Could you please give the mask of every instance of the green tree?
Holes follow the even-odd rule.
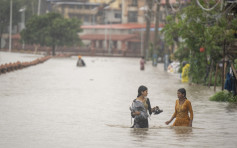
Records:
[[[206,78],[207,78],[208,70],[211,65],[211,61],[214,61],[216,64],[222,57],[222,50],[224,41],[230,42],[234,37],[231,30],[235,29],[236,23],[235,25],[236,20],[228,22],[224,13],[220,13],[219,9],[208,12],[204,11],[194,3],[189,6],[183,9],[176,16],[174,20],[171,16],[167,17],[167,23],[164,28],[162,32],[164,33],[166,43],[171,46],[175,41],[178,46],[178,50],[176,51],[175,56],[180,62],[184,61],[188,61],[190,64],[190,71],[189,75],[192,77],[192,82],[197,83],[204,83]],[[205,52],[199,52],[201,47],[205,47]],[[182,38],[181,43],[178,39]]]
[[[63,18],[60,14],[54,13],[49,13],[47,14],[38,16],[34,16],[30,19],[28,20],[26,24],[26,28],[21,32],[21,36],[22,40],[23,41],[27,44],[31,44],[32,45],[37,44],[43,46],[51,46],[52,48],[52,55],[55,55],[55,50],[56,46],[62,46],[66,45],[69,46],[74,45],[80,43],[80,39],[79,38],[78,33],[82,31],[83,30],[79,27],[81,26],[81,22],[77,19],[67,19]]]

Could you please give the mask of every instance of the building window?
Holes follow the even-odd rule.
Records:
[[[78,9],[82,9],[82,6],[80,5],[77,6]]]
[[[89,22],[89,17],[90,16],[86,15],[84,17],[84,22]]]
[[[74,9],[75,8],[74,5],[70,5],[69,7],[70,9]]]
[[[137,0],[132,0],[132,2],[131,6],[138,6]]]
[[[121,14],[119,13],[115,13],[115,18],[121,18]]]
[[[86,4],[85,9],[90,9],[90,7],[91,6],[87,5]]]
[[[65,9],[65,5],[61,5],[61,8],[64,9]]]
[[[97,6],[93,6],[92,4],[91,9],[93,9],[97,8]]]
[[[138,14],[135,10],[135,13],[133,10],[132,12],[128,12],[128,22],[137,22],[137,18]]]

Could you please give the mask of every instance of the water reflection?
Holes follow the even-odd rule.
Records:
[[[141,72],[139,68],[139,59],[131,58],[112,58],[84,57],[87,64],[87,68],[79,68],[75,66],[77,57],[73,58],[54,59],[53,58],[42,64],[0,76],[0,110],[1,116],[0,125],[0,148],[31,148],[33,144],[35,148],[56,148],[69,147],[67,148],[88,147],[105,148],[110,147],[114,148],[129,147],[143,148],[164,147],[231,147],[235,148],[237,143],[236,139],[237,131],[237,105],[233,103],[226,103],[209,101],[209,98],[214,92],[206,87],[184,85],[174,76],[164,72],[163,65],[159,64],[158,67],[152,67],[151,63],[146,63],[146,70]],[[131,117],[128,107],[137,94],[137,87],[142,84],[146,85],[149,90],[149,97],[152,102],[152,106],[157,105],[165,111],[156,117],[152,115],[149,121],[150,129],[132,129],[130,121]],[[174,104],[177,97],[177,89],[182,87],[187,88],[187,95],[192,103],[194,113],[193,128],[177,127],[166,126],[165,123],[174,112]],[[3,55],[4,59],[13,58],[14,56]],[[16,59],[10,61],[18,61],[18,54]]]
[[[175,133],[175,134],[179,136],[183,136],[186,137],[191,135],[192,133],[193,128],[191,127],[171,127],[171,128]]]
[[[131,128],[130,130],[131,136],[138,138],[136,140],[136,141],[140,141],[141,142],[145,141],[147,137],[149,134],[148,133],[149,129],[147,128]]]
[[[226,107],[227,112],[236,112],[237,110],[237,103],[228,103],[228,105]]]

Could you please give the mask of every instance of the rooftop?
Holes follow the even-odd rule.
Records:
[[[146,24],[134,24],[130,23],[128,24],[113,24],[97,25],[84,25],[80,27],[83,29],[107,29],[105,28],[110,29],[142,29],[146,28]],[[160,23],[159,28],[161,28],[165,25],[163,24],[161,24]],[[153,24],[152,23],[151,28],[153,28],[156,26]]]

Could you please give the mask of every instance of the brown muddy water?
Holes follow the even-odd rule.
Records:
[[[0,75],[0,148],[89,148],[93,147],[98,148],[118,148],[125,147],[129,148],[186,147],[232,147],[236,147],[237,143],[237,108],[235,104],[216,102],[212,102],[208,100],[210,96],[214,94],[213,90],[203,86],[191,86],[181,83],[177,75],[173,75],[168,73],[163,70],[163,65],[159,63],[158,67],[152,67],[150,62],[146,63],[145,71],[139,71],[139,58],[117,58],[95,57],[82,57],[88,66],[80,68],[76,67],[77,56],[69,58],[53,58],[41,64],[5,74]],[[149,96],[152,107],[157,105],[165,111],[158,115],[152,115],[149,121],[150,129],[130,129],[131,121],[129,107],[133,99],[135,99],[139,85],[147,85]],[[187,97],[192,103],[194,114],[193,128],[179,127],[175,128],[165,125],[165,121],[170,119],[174,111],[177,89],[183,87],[187,89]],[[25,61],[34,60],[40,56],[32,55],[13,54],[0,52],[0,62],[4,63],[7,58],[14,62],[18,60]]]

